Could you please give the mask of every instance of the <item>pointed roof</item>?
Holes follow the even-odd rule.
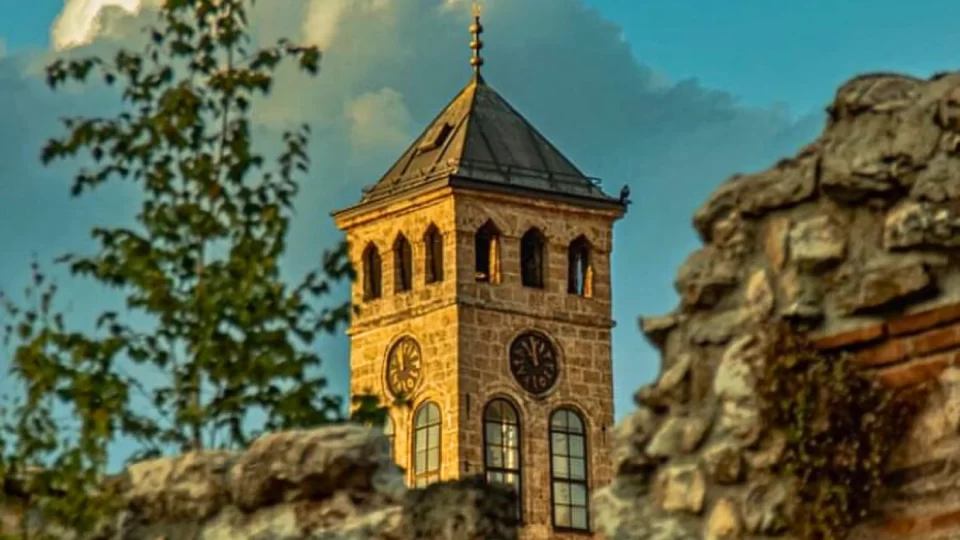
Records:
[[[619,202],[603,193],[597,180],[587,177],[503,98],[479,76],[466,86],[423,132],[380,180],[373,186],[365,189],[361,204],[377,201],[450,177],[460,177],[489,188],[502,187],[607,202]]]

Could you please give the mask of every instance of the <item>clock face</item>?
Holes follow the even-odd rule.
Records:
[[[414,392],[421,382],[423,373],[422,368],[422,358],[420,346],[415,340],[409,337],[404,337],[394,344],[388,353],[386,371],[386,380],[388,389],[396,398],[401,395],[408,396]]]
[[[551,341],[542,333],[530,331],[520,335],[510,344],[509,357],[511,373],[523,389],[535,395],[543,394],[553,387],[559,376],[559,362],[557,352]]]

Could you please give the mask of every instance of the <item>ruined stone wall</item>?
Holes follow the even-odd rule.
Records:
[[[517,530],[513,514],[514,494],[495,486],[487,486],[472,479],[434,484],[424,490],[407,490],[403,477],[390,456],[388,442],[380,432],[359,426],[343,425],[308,431],[293,431],[263,436],[242,453],[208,451],[146,461],[132,465],[122,477],[126,511],[87,540],[252,540],[256,539],[317,540],[517,540]],[[0,533],[15,531],[23,510],[10,506],[0,509]],[[53,537],[68,540],[76,538],[67,530],[54,528]],[[33,524],[44,524],[42,519],[34,519]]]
[[[765,362],[762,329],[779,320],[815,337],[822,348],[848,348],[863,368],[871,370],[886,384],[901,387],[936,378],[939,390],[901,445],[889,471],[898,490],[857,534],[863,537],[958,538],[960,488],[955,471],[957,442],[956,351],[960,329],[956,316],[960,299],[960,90],[960,74],[949,74],[926,81],[894,75],[872,75],[855,78],[838,90],[824,135],[794,156],[758,174],[735,176],[721,186],[695,214],[694,224],[705,244],[681,266],[675,282],[682,302],[672,314],[641,319],[642,330],[663,354],[662,372],[657,382],[637,391],[637,409],[616,429],[614,482],[595,498],[599,528],[610,539],[718,539],[783,537],[785,517],[791,504],[791,485],[769,473],[783,449],[782,438],[761,423],[753,379],[754,367]]]

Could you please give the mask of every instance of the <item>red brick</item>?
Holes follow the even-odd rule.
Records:
[[[932,529],[951,528],[960,526],[960,510],[955,510],[953,511],[933,516],[930,520],[930,528]]]
[[[960,303],[954,303],[929,310],[908,315],[894,320],[888,321],[886,325],[887,331],[890,335],[900,335],[918,332],[952,322],[960,320]]]
[[[867,348],[857,352],[854,356],[853,360],[858,364],[868,367],[885,365],[897,362],[906,359],[912,352],[912,341],[905,339],[893,339]]]
[[[886,335],[885,330],[885,326],[882,322],[872,325],[845,332],[820,337],[813,340],[813,345],[818,348],[824,350],[828,350],[848,347],[850,346],[863,344],[881,339]]]
[[[917,519],[912,517],[894,517],[884,521],[879,528],[881,530],[885,533],[900,536],[912,533],[917,527]]]
[[[948,367],[956,363],[960,355],[955,352],[946,352],[910,361],[906,363],[878,370],[877,375],[883,384],[892,388],[901,388],[911,386],[936,378]]]
[[[960,346],[960,327],[956,326],[951,326],[933,330],[911,337],[910,339],[912,343],[911,351],[914,356],[922,356],[932,353],[939,352]]]

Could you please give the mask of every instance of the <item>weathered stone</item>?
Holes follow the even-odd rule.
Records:
[[[656,462],[644,453],[644,447],[656,429],[657,419],[651,410],[645,407],[640,407],[615,427],[613,434],[613,447],[612,464],[617,474],[626,475],[637,475],[642,474],[654,466]]]
[[[654,492],[657,503],[662,510],[673,512],[686,512],[697,514],[702,513],[706,492],[706,483],[703,472],[697,464],[673,464],[664,466],[657,477]]]
[[[779,288],[782,301],[779,316],[785,320],[801,322],[806,321],[819,321],[823,316],[823,312],[820,287],[817,278],[806,274],[801,274],[795,267],[787,267],[780,276]]]
[[[698,317],[691,320],[689,335],[690,343],[700,346],[709,345],[721,345],[727,343],[734,334],[749,317],[751,313],[741,308],[716,313]]]
[[[956,154],[957,149],[953,148],[950,154],[939,154],[929,161],[924,169],[918,172],[913,186],[910,192],[911,199],[922,202],[940,203],[950,200],[960,199],[960,158]]]
[[[704,241],[708,242],[714,239],[716,226],[724,220],[741,213],[748,215],[759,216],[774,210],[793,206],[811,198],[816,190],[816,166],[818,149],[815,145],[806,148],[795,158],[781,160],[773,169],[752,175],[735,175],[721,185],[694,215],[694,226]]]
[[[738,509],[735,503],[728,498],[721,498],[714,505],[710,512],[709,517],[706,523],[703,536],[704,540],[739,540],[742,536],[742,525]]]
[[[673,364],[666,369],[658,381],[657,388],[662,391],[668,392],[674,389],[685,380],[688,374],[693,361],[693,356],[689,353],[682,353],[676,357]]]
[[[775,305],[775,296],[766,270],[761,269],[753,273],[748,280],[745,295],[745,308],[748,318],[753,321],[758,323],[766,320],[771,313]]]
[[[936,119],[938,125],[944,129],[960,134],[960,86],[954,86],[945,92],[939,101],[937,110]]]
[[[736,400],[749,398],[754,395],[753,386],[752,362],[758,359],[760,352],[758,339],[752,335],[746,335],[740,337],[727,347],[723,355],[715,376],[713,387],[715,395],[723,400]]]
[[[132,464],[127,470],[125,497],[127,503],[138,508],[140,517],[147,520],[171,519],[188,521],[192,520],[201,521],[213,515],[229,502],[230,496],[224,477],[236,456],[230,452],[188,452],[177,458],[157,458]]]
[[[846,237],[843,231],[833,218],[828,215],[820,215],[797,222],[791,229],[789,235],[790,260],[802,270],[814,271],[827,265],[835,263],[843,259],[846,251]]]
[[[793,509],[791,498],[791,489],[784,482],[772,480],[761,480],[750,485],[742,505],[742,515],[744,524],[747,531],[757,534],[779,534],[787,529]]]
[[[831,115],[836,119],[842,119],[858,115],[868,111],[879,112],[890,112],[903,109],[915,103],[922,93],[921,88],[923,82],[916,78],[898,75],[884,74],[866,74],[854,78],[840,87],[830,108]]]
[[[516,513],[516,497],[513,491],[503,486],[487,483],[483,477],[473,476],[462,480],[433,484],[422,490],[411,491],[404,505],[404,534],[399,538],[418,538],[444,540],[513,540],[518,538],[518,525]]]
[[[645,451],[646,455],[656,458],[668,458],[693,451],[700,444],[711,424],[711,415],[706,411],[697,416],[689,417],[671,417],[666,420],[650,441]]]
[[[702,454],[704,465],[708,478],[715,483],[723,485],[733,484],[739,482],[743,474],[743,462],[738,445],[722,440],[705,448]]]
[[[934,284],[925,264],[906,264],[896,261],[881,263],[850,276],[844,286],[835,291],[834,301],[837,309],[843,314],[852,314],[870,311],[927,291]]]
[[[721,432],[728,434],[730,439],[738,442],[741,448],[750,447],[758,441],[762,433],[762,420],[758,408],[754,399],[742,399],[722,402],[721,407],[719,425]]]
[[[658,348],[663,349],[668,334],[675,329],[682,319],[681,314],[670,314],[665,316],[653,317],[640,317],[638,321],[641,330],[649,341]]]
[[[729,214],[725,217],[717,221],[714,226],[713,233],[713,244],[724,252],[735,258],[741,258],[746,256],[753,250],[752,239],[752,231],[745,220],[740,216],[736,214]]]
[[[689,256],[678,272],[675,284],[676,289],[680,294],[686,306],[691,307],[708,308],[714,305],[738,284],[738,274],[736,265],[733,261],[725,259],[721,253],[711,246],[706,246]]]
[[[778,463],[786,448],[786,439],[785,434],[781,431],[777,430],[767,432],[756,449],[751,451],[746,452],[746,458],[749,465],[756,470],[763,470],[771,467]]]
[[[255,441],[230,470],[231,499],[240,510],[251,510],[272,504],[319,497],[356,486],[370,485],[377,470],[392,464],[388,440],[380,433],[357,425],[343,425],[321,430],[286,432],[266,435]],[[402,496],[405,488],[388,477],[382,485],[373,485],[374,489],[396,497]],[[278,483],[287,487],[283,490],[277,490]]]
[[[907,201],[889,212],[884,224],[884,246],[891,250],[921,247],[953,247],[960,246],[960,200],[941,204]]]
[[[788,255],[788,233],[792,226],[791,220],[785,217],[780,216],[776,217],[772,217],[765,227],[763,235],[763,241],[764,251],[770,263],[770,265],[775,272],[782,270],[786,262]]]

